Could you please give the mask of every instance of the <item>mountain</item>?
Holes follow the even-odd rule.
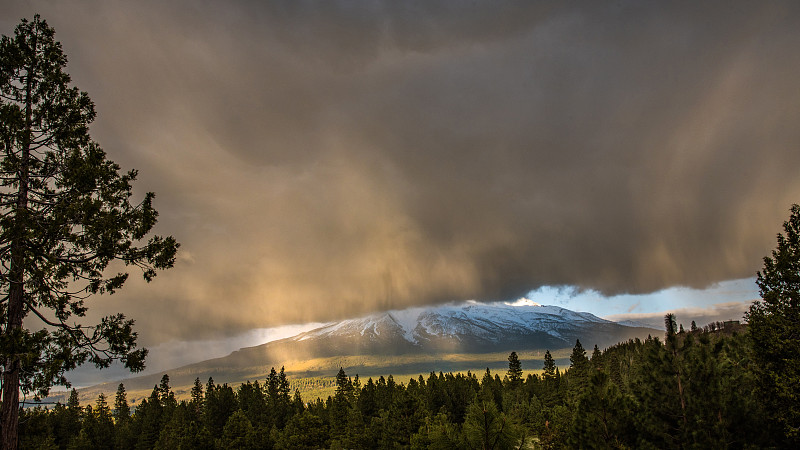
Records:
[[[528,300],[513,302],[480,303],[471,301],[434,307],[390,311],[361,318],[338,322],[279,341],[269,343],[241,351],[250,352],[288,346],[294,351],[321,356],[375,354],[441,353],[446,352],[475,353],[536,349],[554,349],[574,346],[576,339],[581,339],[584,346],[590,348],[596,344],[603,347],[634,337],[655,332],[651,328],[612,322],[585,312],[576,312],[556,306],[542,306]]]
[[[658,335],[662,331],[638,326],[629,326],[603,319],[586,312],[577,312],[555,306],[545,306],[523,299],[516,302],[479,303],[472,301],[435,306],[395,310],[328,324],[292,337],[238,350],[225,357],[217,358],[166,371],[177,395],[187,394],[195,377],[205,382],[210,376],[218,383],[238,384],[247,380],[264,379],[271,368],[285,366],[287,374],[294,378],[334,376],[339,367],[344,367],[349,374],[357,373],[363,376],[477,370],[490,367],[494,370],[506,368],[508,352],[517,351],[530,369],[540,368],[543,350],[550,349],[559,364],[568,364],[566,357],[578,338],[589,353],[595,344],[602,348],[636,337],[643,338],[649,334]],[[146,395],[161,378],[161,373],[123,380],[132,400]],[[82,396],[92,401],[99,392],[114,393],[119,381],[87,388]]]
[[[653,327],[649,324],[643,322],[632,320],[624,320],[616,322],[618,323],[618,324],[630,327],[652,328]]]

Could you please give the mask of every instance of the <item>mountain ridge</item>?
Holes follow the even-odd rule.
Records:
[[[307,346],[302,342],[311,341],[322,349],[331,346],[331,340],[340,341],[332,346],[342,354],[357,354],[364,351],[403,352],[430,352],[459,350],[469,352],[508,350],[510,345],[545,349],[571,346],[583,335],[594,342],[586,344],[609,345],[624,340],[628,336],[641,334],[630,330],[655,330],[638,324],[621,324],[601,318],[587,312],[575,312],[559,306],[540,305],[523,298],[513,303],[505,302],[482,303],[471,301],[447,304],[434,307],[419,307],[381,312],[358,318],[329,323],[321,327],[285,339],[243,349],[284,345]],[[391,343],[392,348],[383,348],[385,343]]]
[[[122,380],[129,392],[138,391],[143,396],[167,373],[176,392],[189,389],[196,377],[204,382],[212,376],[216,383],[238,384],[245,381],[265,378],[271,368],[285,367],[289,377],[332,377],[341,365],[350,373],[372,376],[414,372],[478,370],[490,366],[503,368],[508,352],[537,352],[561,350],[573,347],[578,338],[588,351],[595,345],[602,348],[636,337],[642,338],[660,331],[650,328],[628,326],[604,319],[587,312],[576,312],[557,306],[539,305],[524,298],[512,303],[506,302],[482,303],[471,301],[380,312],[358,318],[334,322],[290,337],[236,350],[228,355],[186,365],[157,373]],[[114,392],[118,381],[100,384],[83,390],[88,398],[100,392]]]

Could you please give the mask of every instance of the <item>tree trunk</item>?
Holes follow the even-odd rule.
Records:
[[[686,403],[681,377],[681,369],[679,365],[678,357],[678,353],[675,348],[675,344],[673,341],[673,355],[677,379],[677,383],[678,391],[681,407],[681,415],[684,427],[684,428],[688,426],[688,421],[686,411]]]
[[[24,249],[22,239],[19,234],[16,241],[12,243],[8,309],[8,320],[5,331],[6,337],[10,337],[14,344],[10,353],[6,356],[5,367],[2,378],[2,404],[0,412],[0,417],[2,421],[2,449],[7,450],[16,450],[18,445],[19,391],[20,363],[19,348],[22,326],[24,299]],[[21,189],[21,194],[19,203],[27,208],[27,189]]]
[[[18,447],[18,430],[19,408],[19,379],[20,361],[18,355],[9,355],[6,361],[6,370],[3,375],[2,427],[2,448],[5,450],[16,450]]]
[[[685,428],[688,424],[688,421],[686,411],[686,403],[683,389],[681,379],[680,370],[677,373],[677,378],[678,390],[681,406],[681,411],[682,411],[681,415],[683,422]]]
[[[28,213],[29,166],[32,129],[32,85],[35,69],[32,63],[27,69],[25,105],[25,127],[21,145],[21,152],[18,173],[19,180],[11,246],[11,258],[9,270],[9,286],[8,319],[5,333],[14,343],[13,350],[6,356],[5,369],[2,378],[2,403],[0,411],[3,450],[16,450],[18,445],[19,397],[20,375],[20,348],[14,348],[22,344],[21,339],[22,324],[24,315],[25,277],[25,234],[27,230]],[[32,41],[32,48],[37,49],[37,40],[35,34]]]

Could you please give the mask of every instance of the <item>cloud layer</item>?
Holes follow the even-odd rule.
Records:
[[[10,35],[19,18],[38,12],[53,26],[70,60],[69,70],[77,87],[89,92],[99,113],[91,132],[116,163],[141,170],[138,189],[156,191],[161,233],[174,234],[183,245],[180,263],[147,287],[140,282],[98,304],[97,312],[123,310],[136,319],[147,341],[240,332],[244,329],[341,318],[378,310],[460,299],[509,299],[544,285],[572,285],[609,294],[649,292],[676,285],[702,287],[718,281],[752,276],[769,250],[791,203],[800,202],[800,89],[796,89],[800,68],[800,6],[793,2],[675,2],[625,1],[609,3],[491,2],[216,2],[32,1],[0,6],[2,32]]]
[[[604,318],[615,321],[623,321],[628,320],[650,326],[656,329],[664,329],[664,322],[666,314],[671,313],[675,314],[677,323],[681,325],[687,330],[691,329],[691,323],[694,321],[697,327],[702,328],[709,324],[718,322],[735,321],[743,322],[742,317],[742,312],[748,310],[752,302],[740,302],[736,301],[717,304],[707,307],[685,308],[673,308],[668,310],[652,313],[637,313],[612,315]]]

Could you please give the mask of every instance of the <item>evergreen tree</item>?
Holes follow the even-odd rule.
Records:
[[[439,413],[432,416],[426,417],[424,423],[420,428],[416,434],[411,437],[411,447],[416,449],[447,450],[457,450],[467,447],[460,432],[460,427],[456,424],[451,423],[445,413]]]
[[[523,371],[522,373],[521,363],[518,358],[517,353],[512,351],[508,357],[509,365],[508,373],[507,373],[509,381],[512,387],[519,387],[521,384]]]
[[[590,370],[591,364],[589,360],[586,356],[586,352],[579,340],[577,340],[570,357],[570,368],[567,373],[567,380],[570,398],[572,400],[586,388],[590,375]]]
[[[549,351],[547,349],[544,357],[543,376],[546,380],[547,379],[555,378],[557,368],[553,359]]]
[[[347,376],[345,372],[341,366],[336,376],[336,395],[344,397],[349,398],[352,393],[353,389],[352,382]]]
[[[336,377],[336,391],[334,397],[331,399],[329,408],[329,420],[331,431],[331,438],[339,440],[346,439],[348,428],[348,422],[352,422],[350,418],[351,399],[353,398],[352,392],[353,390],[352,383],[341,366]],[[380,381],[381,379],[385,388],[385,381],[382,376],[376,387],[376,397],[381,405],[386,403],[381,401]],[[349,427],[351,431],[353,427],[351,423]]]
[[[109,409],[101,395],[96,404],[81,410],[76,392],[71,393],[68,408],[58,405],[49,413],[45,410],[26,410],[20,440],[26,448],[208,449],[213,448],[510,448],[562,448],[712,448],[787,447],[775,435],[755,386],[759,383],[752,370],[752,352],[744,335],[713,333],[671,334],[665,346],[657,339],[633,340],[613,346],[591,360],[603,363],[594,367],[585,388],[575,389],[575,374],[583,354],[579,346],[564,377],[570,385],[565,393],[556,367],[552,376],[543,380],[531,374],[520,390],[487,370],[480,384],[474,374],[431,373],[429,379],[410,380],[407,386],[395,383],[392,376],[369,379],[357,394],[356,383],[340,371],[341,392],[324,403],[319,399],[305,407],[297,392],[285,426],[273,425],[252,415],[268,399],[258,383],[244,383],[234,392],[229,386],[209,384],[202,424],[197,422],[194,407],[182,400],[168,416],[167,411],[171,399],[168,379],[163,379],[126,424],[118,414],[126,401],[123,387],[119,387],[114,415],[120,418],[114,428]],[[67,411],[76,413],[72,428],[65,427]],[[203,389],[195,389],[194,399],[199,402]],[[281,377],[274,373],[278,392]],[[682,381],[682,393],[678,386],[678,373]]]
[[[603,366],[602,354],[599,349],[597,345],[595,343],[591,358],[591,366],[596,369],[602,368]]]
[[[547,407],[551,407],[562,400],[562,396],[559,391],[561,387],[560,376],[558,368],[548,349],[545,353],[542,378],[542,383],[539,384],[536,393],[542,401]]]
[[[363,417],[368,418],[376,416],[378,411],[377,398],[377,389],[371,377],[369,378],[363,387],[357,401],[357,405]]]
[[[503,386],[499,377],[493,377],[488,366],[481,381],[480,390],[480,398],[484,401],[493,403],[498,406],[502,405],[502,390]]]
[[[194,413],[186,402],[182,401],[176,408],[169,420],[161,430],[157,441],[154,447],[157,450],[187,449],[198,450],[210,450],[215,448],[215,442],[206,428],[201,426],[194,418]]]
[[[98,397],[95,407],[87,406],[84,420],[81,432],[83,436],[82,440],[89,444],[88,448],[97,449],[113,449],[115,441],[113,417],[110,409],[105,399],[105,395],[101,393]]]
[[[263,448],[259,441],[257,434],[252,424],[243,412],[240,409],[231,415],[225,424],[222,431],[222,435],[218,441],[218,447],[226,449],[257,450]]]
[[[622,395],[614,384],[610,382],[608,375],[601,371],[596,371],[592,375],[587,387],[578,400],[573,423],[570,429],[568,442],[572,448],[631,448],[635,446],[635,436],[630,424],[634,422],[633,417],[632,405],[629,399]]]
[[[186,403],[184,402],[178,405],[170,418],[161,430],[157,441],[154,448],[158,450],[177,449],[186,447],[186,441],[188,437],[190,424],[192,420],[192,415]]]
[[[116,392],[114,405],[113,416],[115,423],[115,448],[122,450],[130,449],[134,447],[136,440],[132,427],[131,420],[131,410],[127,400],[127,394],[124,385],[120,383]]]
[[[685,388],[682,377],[684,369],[682,356],[675,343],[664,345],[656,338],[649,338],[644,343],[639,361],[635,366],[636,375],[633,385],[633,391],[637,401],[646,414],[636,416],[641,441],[657,448],[682,448],[687,446],[690,441]],[[674,333],[670,337],[675,338]]]
[[[279,394],[279,382],[278,375],[274,367],[272,367],[266,381],[266,385],[265,385],[267,396],[270,400],[271,407],[277,401]]]
[[[70,443],[69,450],[93,450],[93,443],[91,439],[91,431],[95,426],[95,419],[93,415],[93,409],[91,405],[87,405],[83,413],[83,417],[82,426],[78,434]]]
[[[170,411],[174,409],[177,405],[177,401],[174,394],[171,389],[169,383],[170,379],[168,374],[164,374],[157,388],[160,402],[165,409]]]
[[[683,348],[679,348],[679,338],[677,334],[675,314],[668,313],[664,318],[666,331],[665,345],[668,352],[667,358],[664,359],[668,372],[675,377],[677,390],[677,395],[680,402],[680,416],[684,427],[688,425],[687,406],[684,377],[684,367],[682,355],[683,351],[693,343],[693,339],[687,339],[683,340]]]
[[[199,420],[202,416],[204,401],[204,397],[203,386],[200,381],[199,377],[197,377],[191,390],[189,406],[195,420]]]
[[[443,391],[445,401],[444,405],[447,412],[452,419],[454,423],[463,424],[468,406],[475,400],[477,394],[480,389],[477,379],[473,374],[469,373],[466,377],[461,374],[454,375],[449,373],[444,377],[443,382],[440,387]],[[522,392],[515,392],[515,395],[522,395]],[[500,402],[502,402],[502,393]]]
[[[334,430],[336,432],[332,434],[331,447],[335,448],[349,449],[354,448],[369,448],[371,444],[381,445],[377,442],[380,438],[380,434],[377,426],[373,423],[373,427],[368,428],[363,417],[357,408],[349,408],[343,412],[345,416],[343,428]],[[386,411],[382,410],[381,413],[386,415]],[[371,422],[375,422],[373,417]]]
[[[2,405],[0,412],[3,449],[17,449],[19,392],[44,396],[52,386],[68,384],[63,373],[88,361],[102,368],[117,360],[133,371],[142,370],[146,350],[137,348],[133,323],[121,314],[105,317],[94,327],[78,323],[87,311],[84,300],[90,294],[112,293],[122,287],[128,274],[105,275],[105,268],[115,259],[141,268],[147,282],[155,276],[156,270],[172,267],[178,245],[173,238],[152,237],[144,246],[138,246],[156,222],[157,213],[152,206],[153,193],[148,193],[140,205],[130,205],[135,170],[120,176],[119,166],[107,160],[104,151],[89,137],[89,126],[96,114],[88,95],[70,86],[70,77],[64,70],[67,60],[52,28],[37,15],[30,21],[23,19],[12,37],[3,36],[0,42],[0,236],[0,294],[5,300],[0,312],[0,363],[2,367]],[[22,324],[28,313],[41,322]]]
[[[395,390],[395,395],[393,401],[386,411],[385,430],[378,442],[382,448],[395,447],[407,447],[410,443],[410,437],[419,429],[423,422],[423,411],[419,406],[419,402],[410,394],[399,385]]]
[[[83,410],[80,407],[77,391],[72,388],[65,408],[60,404],[56,405],[53,411],[51,419],[55,443],[61,448],[66,448],[70,443],[79,433],[81,426],[81,418]]]
[[[519,431],[511,421],[507,420],[504,414],[500,413],[494,403],[490,402],[476,401],[469,407],[463,427],[464,437],[469,447],[485,449],[507,449],[519,447]]]
[[[54,423],[53,418],[57,413],[55,407],[52,412],[37,406],[34,408],[22,409],[20,412],[20,429],[19,433],[20,441],[20,448],[25,449],[48,450],[58,450],[59,448],[56,442],[54,431]]]
[[[302,399],[299,389],[295,388],[294,395],[292,401],[292,415],[299,414],[306,410],[304,401]]]
[[[204,423],[213,437],[217,438],[221,436],[224,426],[227,422],[230,416],[239,409],[234,391],[230,386],[224,384],[220,386],[215,386],[206,391],[206,401],[204,415]]]
[[[570,357],[570,369],[578,371],[584,371],[588,368],[589,362],[588,358],[586,356],[586,352],[578,338],[574,347]]]
[[[127,394],[123,383],[119,383],[117,391],[115,397],[113,416],[117,423],[125,421],[130,418],[130,408],[127,399]]]
[[[283,450],[328,448],[328,428],[322,419],[308,411],[303,411],[302,413],[294,416],[288,421],[286,426],[278,436],[276,440],[276,448]]]
[[[80,407],[79,397],[76,389],[72,388],[70,392],[67,403],[67,408],[74,411],[78,410]]]
[[[757,273],[757,281],[762,299],[754,302],[746,315],[749,326],[749,334],[755,350],[754,355],[760,365],[758,372],[765,401],[769,402],[769,410],[775,421],[783,426],[786,437],[786,446],[800,446],[800,397],[796,388],[800,383],[800,207],[796,204],[791,207],[790,219],[783,224],[784,234],[777,235],[777,247],[770,256],[765,257],[763,269]]]
[[[675,335],[677,331],[675,315],[671,313],[667,313],[664,318],[665,327],[667,336]]]
[[[258,381],[251,383],[248,381],[240,385],[236,392],[236,396],[238,404],[240,410],[244,412],[250,422],[254,424],[259,423],[271,425],[267,416],[267,402],[262,389]]]
[[[138,450],[150,449],[154,447],[158,439],[163,426],[163,407],[160,400],[160,392],[157,385],[153,390],[147,399],[143,399],[137,407],[134,415],[136,442],[135,448]]]
[[[284,415],[281,403],[281,397],[280,392],[281,388],[280,383],[280,379],[277,372],[274,367],[272,367],[266,381],[265,387],[267,399],[268,418],[268,423],[270,426],[278,424],[282,419]]]
[[[285,374],[284,366],[282,366],[278,375],[278,388],[276,402],[277,413],[276,424],[279,428],[283,428],[285,426],[286,422],[291,414],[291,397],[290,395],[291,391],[289,382]]]
[[[213,392],[215,388],[215,384],[213,378],[214,377],[209,377],[209,378],[206,385],[206,391],[205,393],[207,399],[209,392]]]

